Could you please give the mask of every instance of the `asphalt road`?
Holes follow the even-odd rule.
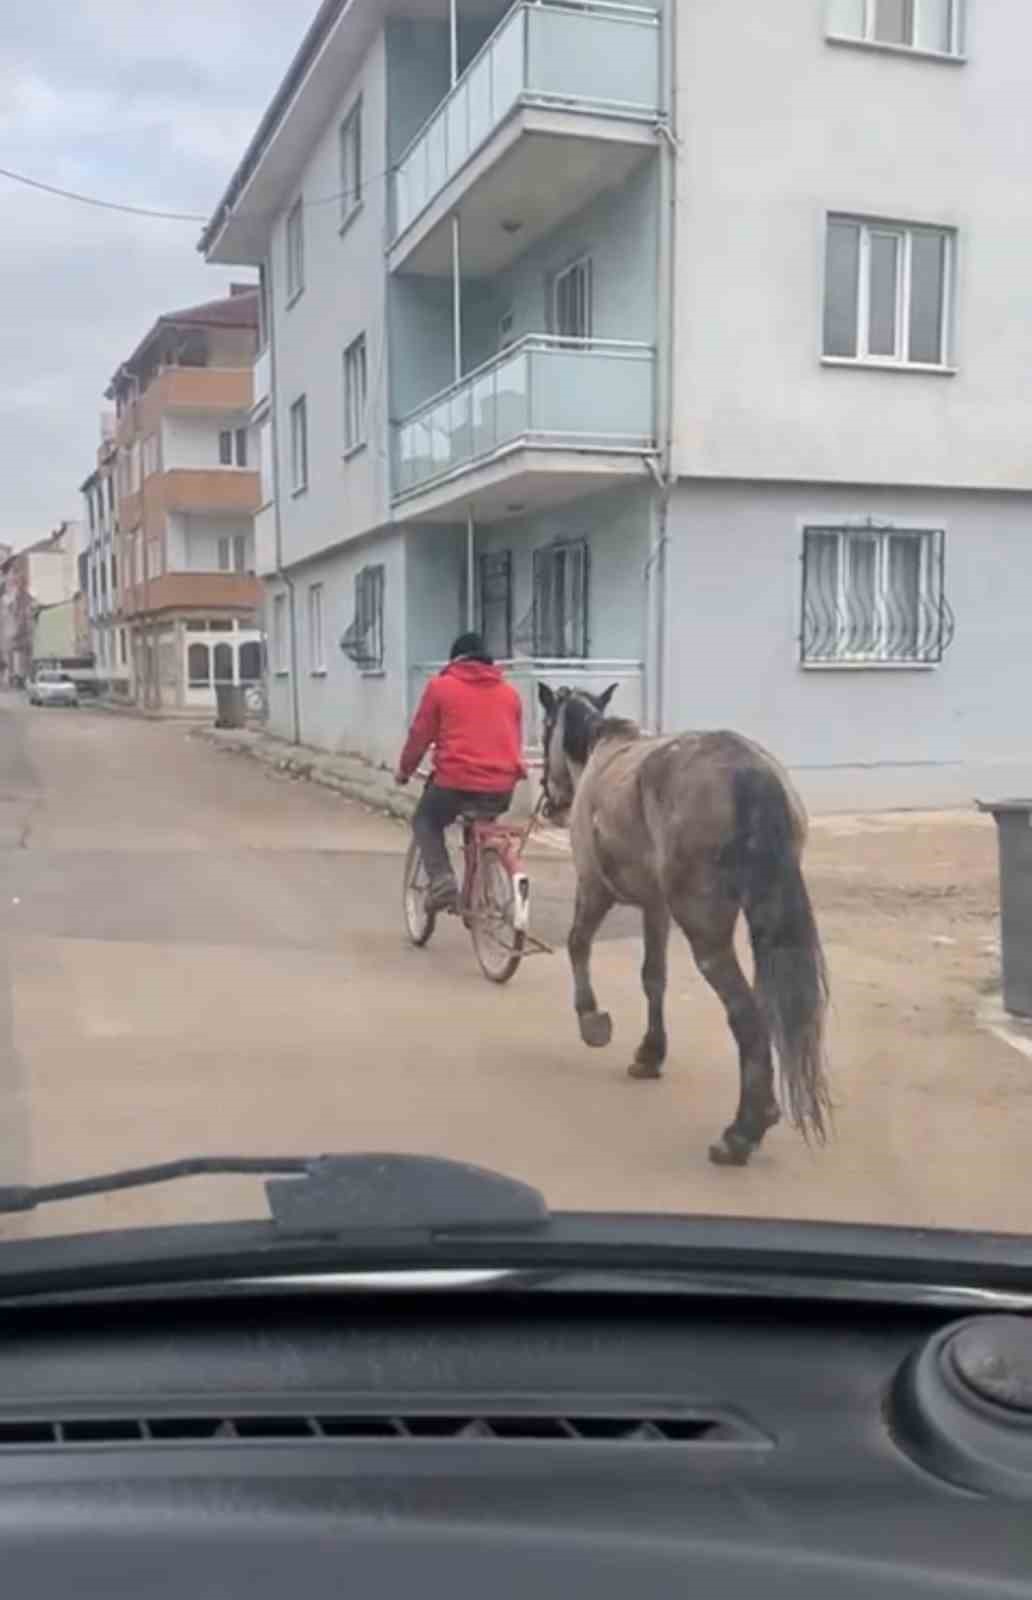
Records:
[[[787,1127],[776,1129],[746,1172],[713,1169],[705,1148],[732,1115],[738,1089],[735,1053],[720,1010],[679,942],[672,947],[669,1075],[659,1084],[631,1083],[625,1071],[644,1024],[635,918],[614,916],[596,952],[596,986],[617,1027],[608,1052],[585,1051],[575,1030],[565,954],[532,958],[504,990],[483,981],[462,928],[449,919],[423,953],[410,949],[400,927],[400,867],[407,834],[398,824],[191,737],[185,729],[97,711],[29,710],[20,696],[0,694],[0,1182],[53,1179],[202,1152],[268,1153],[358,1149],[436,1151],[502,1169],[537,1183],[556,1206],[702,1211],[1017,1226],[1029,1210],[1026,1154],[1032,1131],[1026,1062],[976,1031],[936,971],[925,977],[923,1053],[909,1076],[899,1069],[896,989],[929,937],[897,916],[855,934],[852,902],[831,906],[825,932],[839,981],[836,995],[838,1134],[827,1150],[810,1150]],[[29,1224],[0,1221],[0,1234],[28,1225],[54,1230],[264,1213],[260,1194],[251,1182],[198,1181],[49,1210]],[[544,852],[533,860],[535,928],[545,940],[562,941],[568,921],[573,879],[566,860]],[[823,873],[857,848],[828,839]],[[977,1061],[980,1101],[968,1094],[970,1052]],[[947,1071],[952,1088],[944,1099],[934,1086]],[[977,1159],[968,1159],[977,1110]]]

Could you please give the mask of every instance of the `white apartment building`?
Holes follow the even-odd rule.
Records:
[[[1026,153],[1032,128],[1032,14],[1024,0],[785,0],[758,8],[679,0],[663,5],[416,0],[325,1],[203,237],[209,260],[260,267],[266,316],[256,384],[264,459],[256,554],[269,602],[271,725],[286,736],[392,763],[418,691],[460,626],[474,620],[525,691],[529,744],[537,738],[535,681],[621,684],[615,707],[653,727],[731,725],[771,746],[818,805],[932,804],[1030,784],[1032,765],[1014,708],[1032,663],[1032,468],[1026,376],[1032,365]]]

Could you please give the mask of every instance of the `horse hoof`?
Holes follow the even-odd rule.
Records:
[[[709,1157],[712,1163],[722,1166],[744,1167],[748,1163],[753,1147],[746,1142],[724,1136],[720,1141],[709,1147]]]
[[[628,1069],[628,1076],[635,1080],[658,1080],[663,1076],[661,1064],[646,1062],[635,1059]]]
[[[612,1036],[612,1024],[610,1014],[602,1012],[593,1012],[580,1015],[579,1020],[581,1036],[584,1043],[593,1048],[602,1048],[610,1044]]]

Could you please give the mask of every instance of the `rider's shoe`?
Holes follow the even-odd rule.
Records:
[[[453,876],[447,876],[432,881],[429,888],[426,904],[427,910],[436,913],[456,912],[458,908],[458,886]]]

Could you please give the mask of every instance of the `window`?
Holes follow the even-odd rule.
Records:
[[[232,645],[226,642],[220,642],[214,645],[213,653],[213,669],[215,682],[232,683],[234,679],[234,650]]]
[[[831,36],[946,55],[959,55],[963,48],[963,0],[829,0],[828,31]]]
[[[489,654],[500,660],[510,659],[513,651],[512,635],[513,626],[512,563],[511,551],[483,553],[478,557],[477,578],[477,626]]]
[[[160,470],[160,453],[159,438],[157,434],[152,434],[143,441],[143,470],[144,478],[156,473]]]
[[[823,350],[825,358],[905,365],[946,366],[948,356],[948,327],[954,235],[944,230],[867,222],[831,216],[827,228]]]
[[[588,654],[588,549],[585,541],[558,544],[533,551],[533,650],[536,657],[548,659],[585,658]]]
[[[939,663],[952,638],[953,619],[944,594],[944,537],[941,531],[863,528],[810,528],[804,532],[801,658],[804,664],[836,663],[853,664],[878,663],[924,665]]]
[[[305,284],[304,237],[304,201],[299,199],[288,215],[286,233],[287,270],[286,274],[288,303],[296,299],[303,291]]]
[[[514,342],[514,311],[510,308],[499,317],[498,332],[498,349],[500,353],[511,346]]]
[[[308,449],[306,397],[300,397],[290,408],[292,490],[295,495],[306,489],[308,485]]]
[[[341,126],[339,135],[341,206],[341,225],[346,224],[361,205],[362,195],[361,101],[359,99]]]
[[[218,570],[224,572],[245,573],[248,569],[247,535],[221,536],[218,541]]]
[[[384,658],[384,610],[385,570],[383,564],[363,568],[355,577],[355,618],[341,640],[341,648],[360,669],[367,672],[381,670]]]
[[[127,662],[126,633],[124,629],[119,629],[118,634],[119,664],[125,666]]]
[[[323,585],[319,583],[310,585],[308,592],[308,632],[309,670],[313,673],[322,673],[326,671],[325,662],[323,621]]]
[[[190,689],[207,689],[210,684],[210,653],[208,644],[200,641],[189,644],[188,653],[188,681]]]
[[[239,650],[239,679],[242,684],[259,682],[262,677],[262,667],[261,646],[257,641],[249,640],[241,643]]]
[[[367,365],[365,336],[361,335],[344,351],[343,364],[344,398],[344,446],[346,451],[353,451],[366,442]]]
[[[113,473],[107,478],[109,515],[113,516],[115,507],[115,489],[114,476]]]
[[[87,491],[85,496],[88,513],[89,525],[91,531],[96,531],[95,501],[92,489]]]
[[[224,430],[219,432],[219,463],[223,466],[234,466],[242,468],[247,466],[247,427],[233,430]]]
[[[272,656],[275,672],[286,673],[289,669],[287,626],[287,603],[285,594],[278,594],[273,598],[272,617]]]
[[[592,268],[590,258],[585,257],[571,265],[555,276],[552,286],[552,331],[559,337],[574,340],[590,340],[592,329]]]

